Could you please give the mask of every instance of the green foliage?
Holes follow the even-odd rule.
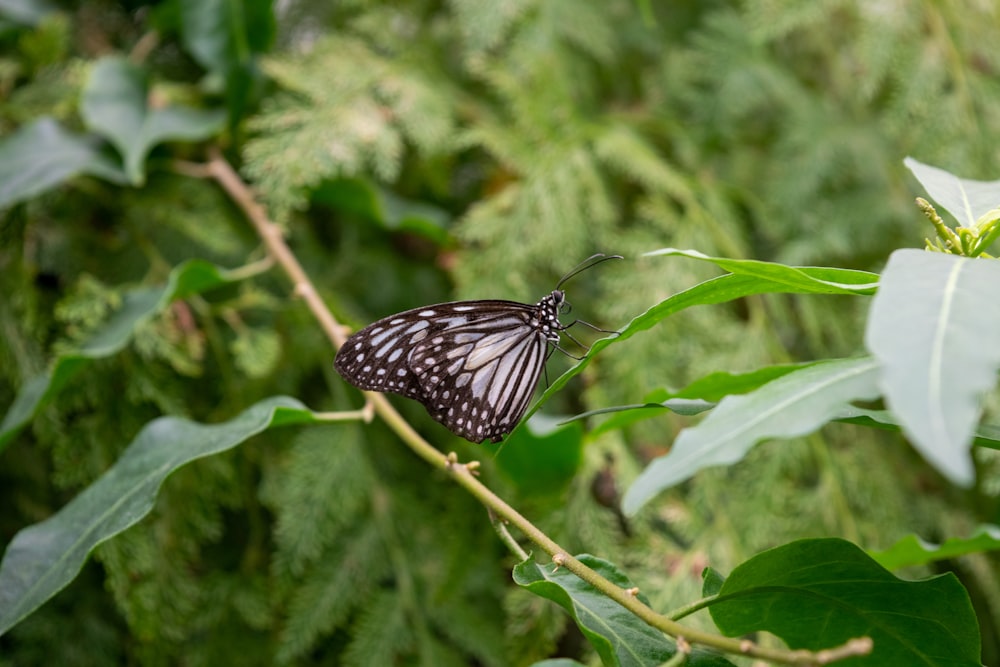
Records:
[[[836,539],[798,541],[757,555],[732,572],[708,607],[723,633],[734,637],[765,629],[781,637],[790,647],[817,650],[847,642],[854,637],[869,636],[873,641],[872,664],[979,665],[980,645],[972,605],[953,594],[962,586],[952,574],[916,582],[903,581],[882,568],[856,546]],[[882,620],[891,616],[903,620],[887,633]],[[803,619],[823,617],[823,628],[807,627]]]
[[[687,605],[701,595],[701,571],[734,572],[753,554],[797,538],[837,535],[874,550],[918,536],[947,546],[943,560],[912,544],[897,563],[958,570],[978,612],[984,665],[1000,662],[995,540],[965,536],[997,522],[996,458],[980,446],[960,476],[978,483],[961,495],[889,431],[838,424],[774,446],[725,450],[740,463],[699,472],[628,518],[617,512],[623,491],[699,417],[677,398],[762,398],[832,359],[856,357],[863,349],[864,311],[887,256],[932,234],[911,201],[917,191],[900,161],[906,154],[964,176],[997,178],[991,138],[1000,132],[998,17],[993,5],[752,2],[712,3],[576,0],[306,3],[188,1],[122,5],[85,3],[59,10],[28,0],[0,8],[0,268],[0,485],[3,582],[20,577],[27,547],[36,566],[55,560],[32,591],[0,585],[4,627],[24,618],[0,638],[3,663],[134,664],[320,663],[343,664],[525,665],[558,654],[589,663],[616,653],[601,642],[577,646],[567,613],[508,581],[510,566],[479,504],[418,461],[380,423],[319,425],[299,406],[240,430],[242,416],[285,394],[317,410],[354,409],[361,399],[333,373],[329,346],[284,277],[262,265],[260,241],[227,195],[199,169],[209,143],[237,163],[333,311],[351,326],[416,305],[458,298],[537,299],[570,267],[594,251],[626,253],[630,261],[583,274],[565,286],[577,317],[624,334],[595,344],[581,365],[554,356],[542,411],[495,455],[449,438],[417,405],[396,401],[409,421],[443,450],[482,460],[482,479],[567,549],[599,554],[611,576],[627,572],[659,612]],[[914,346],[888,344],[888,357],[911,371],[941,370],[962,426],[938,452],[951,464],[972,439],[993,447],[996,406],[981,393],[996,383],[993,351],[952,337],[938,367],[914,362]],[[171,460],[137,501],[107,489],[141,442],[163,424],[186,425],[157,441]],[[960,212],[950,247],[982,251],[996,240],[996,217],[968,217],[917,168],[913,172],[943,212]],[[842,419],[921,435],[906,409],[844,406]],[[992,272],[972,283],[974,329],[991,328]],[[884,278],[900,281],[912,304],[930,293],[897,267],[897,254]],[[912,329],[951,322],[928,298]],[[573,414],[585,416],[545,437],[536,426]],[[698,248],[679,257],[634,257],[657,248]],[[897,385],[927,398],[929,386],[906,380]],[[680,409],[615,409],[647,401]],[[132,473],[148,474],[157,467],[141,456]],[[647,627],[625,615],[622,626],[641,635]],[[30,538],[55,526],[48,548]],[[942,606],[968,603],[954,587]],[[536,574],[578,586],[567,572]],[[971,633],[956,650],[974,660]],[[710,460],[694,452],[690,473]]]
[[[257,136],[246,145],[247,168],[279,220],[308,202],[308,189],[316,186],[325,178],[351,177],[369,173],[384,181],[395,181],[399,176],[407,142],[428,158],[445,149],[454,131],[454,108],[446,87],[437,86],[420,65],[403,53],[384,55],[358,38],[330,37],[315,45],[306,57],[271,59],[266,66],[267,73],[286,91],[281,96],[268,102],[263,111],[250,125]]]

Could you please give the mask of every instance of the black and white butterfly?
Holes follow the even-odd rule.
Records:
[[[569,309],[561,285],[575,274],[608,259],[622,259],[618,256],[594,255],[562,278],[552,292],[533,305],[503,300],[482,300],[451,302],[412,309],[378,320],[349,337],[336,356],[335,369],[351,384],[363,390],[396,393],[421,402],[432,417],[454,433],[473,442],[498,441],[513,430],[526,411],[548,357],[559,345],[560,335],[570,328],[580,320],[563,326],[558,316]]]

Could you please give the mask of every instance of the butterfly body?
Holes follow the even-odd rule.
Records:
[[[422,402],[432,417],[456,434],[473,442],[498,441],[513,429],[525,413],[549,353],[549,344],[558,343],[560,334],[566,328],[557,318],[566,298],[558,288],[533,305],[501,300],[460,301],[433,305],[402,312],[377,321],[353,334],[339,351],[335,361],[336,370],[353,385],[364,390],[396,393]]]

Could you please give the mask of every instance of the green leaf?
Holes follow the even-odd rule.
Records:
[[[175,299],[182,298],[232,282],[228,272],[202,260],[190,260],[174,268],[165,286],[160,288],[141,287],[127,292],[122,296],[122,305],[94,335],[77,351],[63,354],[57,357],[50,371],[30,379],[22,386],[0,424],[0,452],[31,419],[40,407],[51,401],[73,377],[92,360],[113,355],[126,346],[137,328]]]
[[[537,495],[553,494],[562,492],[579,469],[582,460],[583,430],[579,424],[564,426],[556,424],[556,419],[542,415],[534,415],[527,428],[519,429],[516,435],[497,445],[495,459],[499,468],[524,494]]]
[[[651,328],[670,315],[693,306],[719,304],[752,295],[770,293],[835,294],[871,294],[877,287],[877,275],[866,272],[822,267],[804,267],[794,268],[776,264],[731,260],[718,260],[742,271],[714,278],[671,296],[630,321],[617,336],[606,337],[595,342],[583,359],[556,379],[529,410],[527,416],[531,415],[573,377],[583,371],[597,354],[610,345],[622,342],[640,332]],[[673,251],[668,249],[656,252],[666,254],[680,254],[691,257],[712,259],[694,251]]]
[[[225,0],[180,0],[178,7],[180,11],[180,33],[185,47],[198,63],[210,73],[205,87],[224,91],[231,120],[237,120],[243,116],[253,97],[258,94],[262,79],[256,60],[256,55],[269,49],[273,43],[276,31],[273,4],[270,0],[245,0],[236,4]]]
[[[612,414],[611,418],[604,421],[592,429],[589,435],[593,437],[605,432],[621,429],[638,422],[656,416],[665,410],[684,416],[693,416],[712,409],[716,404],[698,399],[671,398],[662,401],[601,408],[577,414],[561,423],[566,424],[581,421],[591,417]]]
[[[702,468],[733,463],[742,459],[753,445],[764,439],[797,437],[812,432],[832,419],[851,401],[875,398],[878,394],[876,383],[878,363],[870,358],[822,362],[796,370],[766,384],[749,394],[728,396],[698,425],[681,432],[669,453],[652,461],[627,491],[623,499],[623,512],[631,516],[659,492],[689,478]]]
[[[882,551],[869,552],[870,556],[882,566],[890,570],[920,565],[970,554],[1000,549],[1000,527],[989,524],[981,526],[968,538],[951,538],[939,545],[926,542],[916,535],[909,535],[902,538],[889,548]]]
[[[680,391],[670,392],[664,389],[657,390],[647,395],[643,404],[598,409],[575,416],[574,420],[607,413],[619,413],[600,424],[589,433],[592,437],[604,432],[621,429],[642,420],[654,417],[664,408],[677,414],[691,416],[711,409],[726,395],[747,393],[781,376],[816,363],[811,362],[800,364],[781,364],[764,367],[747,373],[735,374],[724,372],[713,373],[693,382]]]
[[[554,601],[568,612],[601,658],[604,665],[625,666],[655,666],[670,658],[676,651],[675,646],[659,631],[653,628],[565,568],[552,569],[552,565],[541,567],[530,558],[515,566],[513,574],[515,582],[538,596]],[[584,553],[576,558],[614,584],[623,588],[634,587],[629,579],[612,563]],[[705,652],[695,651],[684,664],[705,667],[731,665],[726,659]]]
[[[172,106],[154,109],[149,105],[146,76],[142,69],[120,57],[106,57],[97,61],[82,92],[81,101],[81,113],[89,128],[107,138],[118,150],[123,158],[128,179],[135,186],[145,182],[144,160],[155,145],[170,140],[196,141],[209,138],[221,130],[224,125],[226,116],[223,110],[201,110]]]
[[[701,399],[712,402],[718,402],[728,395],[749,393],[772,381],[791,373],[804,369],[822,362],[806,362],[794,364],[777,364],[742,373],[716,372],[707,375],[694,381],[676,393],[675,396],[692,399]]]
[[[138,522],[152,509],[159,488],[168,475],[189,462],[228,450],[263,431],[278,426],[316,421],[312,413],[296,400],[286,397],[273,397],[256,404],[226,423],[206,425],[175,417],[159,418],[146,425],[111,468],[52,517],[18,532],[7,548],[0,566],[0,636],[71,582],[96,546]]]
[[[36,26],[51,13],[57,11],[56,7],[49,2],[41,0],[0,0],[0,16],[3,22],[9,21],[21,25]]]
[[[380,225],[387,230],[395,232],[407,232],[422,236],[439,245],[448,245],[452,240],[447,230],[451,219],[447,212],[440,208],[417,200],[406,199],[366,179],[356,178],[343,178],[331,181],[318,188],[313,195],[313,203],[321,203],[339,211],[350,212]]]
[[[885,410],[874,410],[856,407],[852,405],[845,408],[835,420],[839,422],[862,425],[897,432],[902,430],[897,419],[889,412]],[[980,424],[974,432],[973,444],[994,449],[1000,449],[1000,427],[992,425]]]
[[[909,249],[893,252],[883,274],[881,289],[873,302],[864,342],[882,365],[880,383],[889,408],[898,418],[909,440],[931,463],[956,484],[970,486],[975,475],[968,449],[982,409],[981,404],[983,393],[995,386],[1000,365],[1000,302],[995,291],[1000,282],[1000,262]]]
[[[615,336],[606,337],[595,341],[582,360],[565,372],[550,385],[527,413],[528,418],[554,394],[560,390],[573,377],[583,371],[593,358],[604,349],[611,345],[622,342],[640,332],[651,328],[670,315],[690,307],[701,305],[713,305],[756,294],[781,292],[786,290],[786,285],[750,276],[730,274],[711,279],[674,295],[657,304],[632,320]]]
[[[725,581],[725,577],[717,570],[711,567],[705,567],[702,573],[703,584],[702,591],[703,596],[707,597],[718,595]]]
[[[222,0],[180,0],[179,4],[181,19],[181,34],[185,47],[198,63],[208,71],[226,71],[249,55],[246,49],[245,27],[240,24],[241,7]]]
[[[903,161],[927,192],[937,203],[951,214],[962,226],[973,228],[981,215],[1000,205],[1000,180],[987,182],[959,178],[944,170],[924,164],[908,156]]]
[[[943,666],[979,665],[980,643],[977,621],[967,593],[952,573],[914,582],[902,580],[889,573],[854,544],[838,539],[814,539],[798,541],[766,551],[738,566],[726,580],[710,612],[721,632],[732,637],[765,630],[780,637],[793,649],[819,650],[837,646],[854,637],[870,636],[874,643],[873,653],[866,657],[843,661],[843,665],[908,665]]]
[[[814,293],[871,295],[878,289],[879,275],[870,272],[828,267],[793,267],[785,265],[755,260],[738,260],[708,256],[695,250],[680,250],[672,247],[646,253],[646,256],[677,255],[710,262],[734,274],[748,275],[785,285],[789,293]]]
[[[81,174],[89,174],[119,184],[127,182],[125,175],[119,166],[100,151],[100,141],[97,137],[73,134],[63,128],[52,118],[41,118],[0,141],[0,209],[7,207],[35,196]]]

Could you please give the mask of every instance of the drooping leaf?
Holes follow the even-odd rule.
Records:
[[[31,198],[81,174],[88,174],[119,184],[127,182],[125,175],[117,164],[100,150],[100,140],[94,136],[78,135],[65,130],[52,118],[41,118],[0,141],[0,209]]]
[[[210,73],[209,82],[216,90],[224,88],[231,119],[236,120],[245,114],[252,95],[262,79],[254,56],[270,49],[274,40],[276,29],[273,3],[268,0],[247,0],[238,4],[221,0],[181,0],[179,4],[180,16],[180,32],[185,47],[198,63]]]
[[[189,462],[224,451],[269,428],[315,421],[313,414],[296,400],[285,397],[275,397],[259,402],[228,422],[206,425],[175,417],[159,418],[146,425],[110,469],[52,517],[18,532],[6,549],[0,568],[0,636],[69,584],[81,569],[87,557],[96,546],[138,522],[151,510],[161,484],[173,472]]]
[[[228,272],[202,260],[190,260],[176,267],[171,273],[165,286],[157,288],[141,287],[126,292],[122,297],[122,305],[92,337],[76,351],[62,354],[54,360],[51,370],[26,381],[0,423],[0,452],[31,419],[38,409],[53,399],[68,382],[92,360],[115,354],[127,345],[136,329],[175,299],[182,298],[228,283],[232,280]]]
[[[753,276],[785,285],[788,293],[814,293],[871,295],[877,290],[879,278],[877,274],[863,271],[829,267],[794,267],[781,264],[756,260],[738,260],[709,256],[694,250],[683,250],[672,248],[665,248],[660,250],[649,252],[646,256],[674,255],[687,257],[712,263],[732,273]]]
[[[610,413],[617,413],[594,428],[591,432],[592,436],[608,431],[617,430],[642,420],[655,417],[665,409],[684,416],[692,416],[711,409],[726,395],[747,393],[779,377],[812,364],[812,363],[798,364],[779,364],[765,367],[745,373],[736,374],[725,372],[712,373],[691,383],[682,389],[675,392],[659,389],[647,395],[642,404],[610,407],[590,411],[573,417],[574,420]]]
[[[764,552],[739,565],[723,583],[718,599],[708,609],[721,632],[732,637],[765,630],[780,637],[793,649],[819,650],[838,646],[853,638],[869,636],[875,644],[871,655],[844,661],[844,665],[919,665],[949,667],[980,665],[980,642],[977,620],[967,593],[952,573],[920,581],[905,581],[894,576],[852,543],[830,538],[797,541]]]
[[[993,525],[981,525],[968,538],[950,538],[939,544],[929,543],[913,534],[903,537],[888,549],[869,553],[880,565],[890,570],[925,564],[945,559],[950,559],[969,554],[1000,549],[1000,527]]]
[[[910,156],[903,161],[927,192],[937,203],[951,214],[962,226],[973,227],[980,216],[992,209],[1000,206],[1000,180],[986,182],[960,178],[944,170],[921,163]]]
[[[882,365],[880,383],[889,408],[898,418],[909,440],[931,463],[956,484],[970,486],[974,473],[968,449],[981,412],[982,395],[996,385],[1000,361],[1000,302],[995,291],[1000,282],[1000,262],[909,249],[893,253],[884,272],[880,291],[873,302],[864,342]]]
[[[753,445],[764,439],[796,437],[810,433],[837,416],[844,406],[854,400],[874,399],[878,392],[876,384],[878,363],[870,358],[820,362],[792,372],[764,385],[750,394],[728,396],[698,425],[681,432],[669,453],[652,461],[627,491],[623,499],[623,511],[631,516],[659,492],[687,479],[705,467],[733,463],[743,458]]]
[[[902,430],[898,420],[889,410],[875,410],[847,405],[835,420],[839,422],[857,424],[897,432]],[[993,449],[1000,449],[1000,427],[987,424],[980,424],[975,430],[973,436],[973,443],[978,446],[987,447]]]
[[[316,191],[312,198],[315,203],[328,205],[336,210],[350,212],[372,221],[393,232],[408,232],[422,236],[439,245],[445,245],[452,241],[447,230],[450,219],[446,211],[438,207],[419,201],[404,198],[366,179],[356,178],[341,178],[322,185]]]
[[[154,146],[165,141],[174,140],[196,141],[209,138],[222,129],[227,114],[221,110],[202,110],[177,106],[153,107],[148,99],[148,85],[145,74],[141,68],[120,57],[104,57],[95,64],[81,95],[81,113],[89,128],[107,138],[122,155],[128,180],[135,186],[145,183],[145,159]]]
[[[226,72],[239,65],[247,63],[253,51],[261,51],[267,48],[273,39],[275,28],[270,2],[266,0],[252,0],[236,6],[221,0],[183,0],[179,3],[181,15],[181,33],[186,48],[203,68],[210,71]]]
[[[568,612],[601,658],[604,665],[631,667],[660,665],[675,653],[676,647],[664,635],[566,569],[539,565],[530,558],[516,566],[513,573],[515,582],[535,594],[556,602]],[[613,583],[625,589],[634,586],[614,564],[599,558],[585,554],[576,558]],[[716,667],[731,666],[730,662],[719,656],[701,651],[695,651],[684,664],[702,667]]]

